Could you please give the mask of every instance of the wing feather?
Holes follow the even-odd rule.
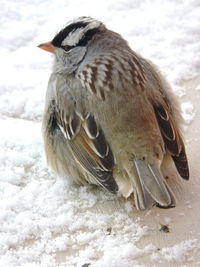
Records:
[[[73,155],[78,164],[79,164],[93,177],[94,181],[110,191],[110,192],[115,193],[118,191],[118,187],[114,179],[112,174],[114,166],[114,159],[113,154],[110,147],[100,126],[96,123],[95,119],[92,115],[88,115],[83,121],[83,116],[79,117],[75,111],[67,121],[60,118],[58,124],[63,134],[67,140],[70,147]]]
[[[165,144],[166,148],[169,152],[171,155],[178,172],[183,179],[189,179],[189,168],[184,145],[182,138],[174,122],[169,108],[166,103],[165,107],[164,105],[154,105],[154,109],[158,124]]]

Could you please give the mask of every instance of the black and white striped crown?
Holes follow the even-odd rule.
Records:
[[[95,33],[99,32],[100,26],[104,25],[103,24],[103,23],[97,20],[90,17],[79,17],[67,23],[67,25],[53,38],[52,43],[54,46],[59,47],[64,47],[68,46],[70,47],[81,46],[85,46]]]

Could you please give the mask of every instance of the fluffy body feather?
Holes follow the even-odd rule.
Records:
[[[94,19],[83,17],[70,23],[54,37],[51,44],[55,49],[55,58],[54,67],[49,82],[46,99],[46,104],[43,121],[43,129],[46,155],[49,163],[55,171],[62,175],[66,175],[83,184],[90,183],[99,185],[114,193],[118,193],[127,198],[133,193],[137,209],[145,209],[155,204],[161,207],[175,207],[175,199],[162,174],[161,165],[167,157],[174,163],[180,175],[185,179],[189,179],[189,170],[180,128],[181,118],[178,105],[170,87],[153,64],[134,52],[120,35],[109,30],[100,22]]]

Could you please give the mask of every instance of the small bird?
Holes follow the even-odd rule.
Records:
[[[102,22],[90,17],[80,17],[71,21],[59,32],[55,36],[52,41],[38,45],[38,47],[54,54],[54,61],[53,70],[49,80],[43,121],[43,133],[45,150],[48,164],[59,174],[67,176],[82,184],[96,184],[115,194],[121,195],[126,198],[134,196],[135,207],[141,211],[156,205],[161,208],[175,207],[175,198],[173,193],[166,181],[165,174],[171,164],[175,164],[176,170],[183,179],[189,180],[189,171],[185,148],[181,132],[181,126],[182,120],[178,103],[169,85],[152,62],[144,58],[130,48],[127,42],[119,34],[108,29]]]

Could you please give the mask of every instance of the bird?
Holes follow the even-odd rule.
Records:
[[[189,180],[189,169],[181,127],[183,121],[178,101],[170,86],[156,65],[133,50],[121,35],[107,28],[104,23],[92,17],[82,16],[69,21],[53,38],[50,42],[42,43],[38,47],[53,54],[54,61],[47,89],[42,125],[44,144],[47,162],[56,173],[82,185],[93,184],[101,187],[113,194],[124,197],[125,199],[132,198],[136,209],[143,210],[156,206],[160,208],[171,208],[176,206],[176,200],[175,195],[167,182],[165,175],[170,166],[175,166],[174,171],[185,180]]]

